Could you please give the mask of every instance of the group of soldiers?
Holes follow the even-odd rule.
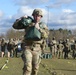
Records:
[[[60,59],[60,58],[69,59],[71,57],[73,57],[75,60],[76,54],[76,41],[74,39],[73,41],[69,40],[70,39],[56,41],[55,38],[55,36],[51,41],[50,43],[49,41],[49,45],[52,56],[52,58],[56,57]]]
[[[20,45],[21,43],[21,39],[16,39],[18,38],[12,39],[12,38],[8,40],[8,41],[3,38],[2,38],[0,42],[0,45],[1,57],[4,57],[6,54],[7,52],[7,57],[17,57],[18,47],[20,47],[19,43]]]
[[[58,41],[56,41],[55,37],[49,42],[48,46],[50,47],[50,51],[52,55],[52,58],[56,57],[60,59],[61,58],[65,58],[63,59],[69,58],[69,54],[70,55],[75,59],[76,55],[76,41],[71,42],[69,39],[67,39],[64,41],[60,40]],[[9,39],[7,43],[3,37],[3,39],[2,38],[0,42],[1,52],[1,57],[5,57],[4,56],[7,49],[7,55],[8,57],[12,57],[16,56],[17,58],[17,51],[19,42],[21,45],[22,40],[20,39]]]

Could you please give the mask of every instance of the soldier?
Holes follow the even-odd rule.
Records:
[[[9,39],[9,42],[7,44],[8,56],[9,57],[13,57],[13,53],[14,45],[15,45],[13,41],[13,39]]]
[[[63,45],[61,40],[60,39],[58,46],[57,44],[58,52],[58,56],[59,60],[61,58],[63,58],[63,53],[64,45]]]
[[[70,44],[69,39],[66,39],[66,42],[64,44],[64,51],[63,49],[64,53],[64,59],[68,58],[68,53],[70,52],[71,48]]]
[[[12,40],[14,41],[14,46],[13,55],[15,57],[17,57],[18,47],[18,39],[16,38]]]
[[[4,57],[6,46],[7,42],[6,44],[4,37],[1,41],[1,57]]]
[[[72,48],[73,52],[73,55],[72,55],[75,60],[76,57],[76,39],[73,45],[73,50]]]
[[[55,38],[54,36],[51,42],[51,46],[52,52],[52,57],[56,57],[57,55],[57,43],[55,39]]]
[[[31,40],[26,40],[26,33],[27,34],[30,27],[29,25],[26,29],[25,27],[25,34],[26,32],[25,37],[25,38],[23,42],[25,41],[24,47],[25,46],[24,48],[23,46],[24,50],[23,48],[23,53],[22,58],[24,62],[23,75],[37,75],[39,67],[39,66],[41,59],[41,54],[44,47],[42,46],[46,46],[41,44],[46,44],[44,42],[46,41],[43,41],[47,38],[49,33],[48,30],[47,26],[43,23],[41,21],[42,16],[43,18],[43,14],[41,9],[34,9],[33,13],[32,14],[32,15],[34,19],[32,23],[31,22],[31,26],[33,26],[41,33],[41,37],[43,37],[39,40],[33,40],[29,41]],[[44,26],[42,28],[39,26]],[[28,17],[27,15],[26,18]]]

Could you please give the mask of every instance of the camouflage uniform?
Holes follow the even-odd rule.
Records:
[[[76,56],[76,39],[75,42],[70,46],[72,46],[71,51],[72,49],[72,56],[75,60]]]
[[[57,47],[58,49],[58,58],[63,58],[63,52],[64,46],[61,42],[60,40],[59,43]]]
[[[56,57],[57,55],[57,43],[55,39],[56,38],[53,38],[51,44],[52,53],[52,57]]]
[[[43,50],[45,45],[41,45],[44,43],[45,44],[44,42],[46,38],[47,38],[49,33],[48,30],[47,26],[44,24],[43,27],[44,25],[44,29],[39,28],[41,29],[39,29],[41,33],[42,39],[38,41],[36,41],[30,40],[32,41],[26,40],[24,38],[25,44],[24,46],[23,49],[24,47],[23,54],[22,58],[24,62],[23,75],[37,75],[39,67],[40,62],[41,60],[41,56],[42,50]],[[34,10],[32,15],[34,16],[36,13],[36,15],[40,15],[42,18],[43,14],[42,16],[42,11],[40,9],[36,9]],[[29,27],[25,29],[26,34],[27,32],[27,31]],[[30,25],[35,25],[35,22],[34,22]],[[41,22],[37,23],[40,24],[40,23]]]
[[[14,45],[13,39],[9,39],[9,42],[7,44],[8,56],[9,57],[13,57],[13,53]]]
[[[70,52],[71,48],[70,43],[68,38],[64,44],[64,51],[63,49],[64,53],[64,57],[65,59],[68,58],[68,53]]]
[[[5,53],[6,46],[7,42],[6,44],[4,37],[1,41],[1,57],[4,57]]]

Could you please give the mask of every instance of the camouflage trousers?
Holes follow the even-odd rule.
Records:
[[[53,46],[52,47],[52,57],[57,57],[57,46],[55,45]]]
[[[38,45],[34,47],[32,51],[30,48],[26,47],[26,49],[24,51],[24,56],[23,60],[24,62],[23,75],[37,75],[39,67],[39,65],[41,61],[41,49],[40,45]]]
[[[58,50],[57,53],[58,58],[63,58],[63,51],[62,50]]]

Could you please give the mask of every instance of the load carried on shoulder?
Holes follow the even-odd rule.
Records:
[[[13,28],[16,29],[25,29],[25,37],[24,35],[25,40],[39,41],[40,40],[43,38],[47,38],[48,37],[47,33],[48,35],[48,30],[45,23],[41,22],[37,23],[39,24],[40,29],[38,29],[35,27],[35,23],[33,19],[29,16],[25,17],[21,17],[21,18],[16,20],[13,25]]]
[[[33,20],[29,15],[26,19],[26,17],[21,17],[21,18],[16,20],[13,25],[13,28],[16,29],[24,29],[30,25],[33,21]]]

